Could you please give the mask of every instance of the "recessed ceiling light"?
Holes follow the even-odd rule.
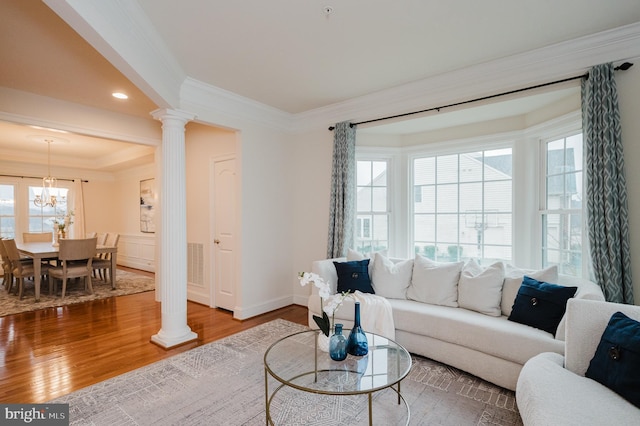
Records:
[[[128,95],[124,94],[126,93],[119,92],[115,92],[111,94],[113,95],[112,96],[118,99],[128,99]]]

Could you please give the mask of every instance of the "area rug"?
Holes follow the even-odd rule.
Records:
[[[54,400],[49,403],[68,403],[70,407],[70,425],[265,425],[265,393],[263,359],[266,348],[281,337],[307,328],[284,320],[275,320],[267,323],[80,390]],[[411,425],[522,425],[514,393],[447,366],[419,356],[412,356],[413,366],[409,374],[402,383],[402,392],[411,409]],[[276,425],[351,425],[368,424],[367,396],[339,397],[311,394],[283,387],[272,403],[271,412]],[[403,412],[393,391],[386,390],[374,394],[374,424],[387,425],[398,424],[397,412]]]
[[[33,282],[26,280],[22,301],[14,294],[8,294],[4,289],[0,290],[0,317],[7,315],[53,307],[63,306],[88,301],[123,295],[133,294],[155,289],[155,278],[122,270],[116,270],[116,290],[111,289],[111,283],[98,279],[92,279],[93,294],[87,294],[84,289],[84,280],[80,279],[77,283],[72,280],[67,283],[65,299],[48,294],[48,282],[42,283],[40,301],[35,303],[35,290]],[[62,286],[58,281],[58,293]]]

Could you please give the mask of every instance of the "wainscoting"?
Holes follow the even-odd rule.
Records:
[[[117,263],[124,266],[151,272],[155,272],[155,234],[147,235],[121,235],[118,246]]]

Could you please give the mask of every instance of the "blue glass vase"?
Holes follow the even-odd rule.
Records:
[[[347,340],[342,332],[343,325],[339,323],[335,325],[335,333],[331,337],[329,343],[329,352],[331,359],[336,361],[340,361],[344,360],[347,356]]]
[[[352,355],[357,356],[365,356],[368,352],[368,342],[365,334],[361,327],[360,320],[360,303],[355,301],[354,326],[351,331],[349,335],[347,347],[347,352]]]

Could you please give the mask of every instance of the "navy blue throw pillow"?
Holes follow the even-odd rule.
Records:
[[[640,322],[632,319],[620,312],[616,312],[612,316],[602,336],[599,344],[587,370],[585,376],[598,382],[617,393],[640,409]]]
[[[567,300],[575,295],[578,287],[567,287],[538,281],[528,276],[524,276],[523,281],[516,297],[509,320],[531,326],[548,332],[555,335],[558,326],[565,312]]]
[[[338,277],[337,290],[338,293],[347,292],[347,291],[352,293],[358,290],[364,293],[375,293],[375,292],[372,286],[368,271],[369,259],[365,259],[359,261],[333,262],[335,266]]]

